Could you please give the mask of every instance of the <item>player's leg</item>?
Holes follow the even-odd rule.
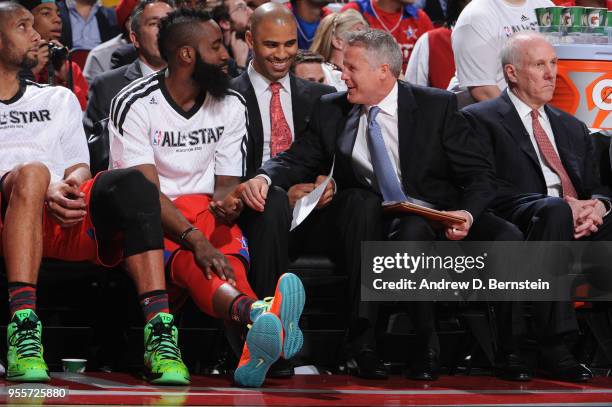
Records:
[[[218,318],[229,320],[252,326],[247,336],[241,360],[235,374],[235,380],[240,385],[257,387],[262,384],[269,366],[282,354],[287,358],[292,357],[301,348],[303,337],[298,325],[305,300],[303,285],[297,276],[288,273],[281,276],[277,284],[275,296],[264,300],[258,300],[246,277],[248,266],[248,248],[239,228],[216,224],[214,217],[208,211],[200,215],[196,224],[216,248],[224,254],[232,267],[236,278],[236,288],[215,276],[209,281],[196,263],[192,252],[180,249],[171,260],[171,277],[173,282],[187,289],[196,304],[203,312]],[[262,319],[258,320],[267,313],[271,314]],[[275,317],[279,323],[274,322]]]
[[[11,319],[7,329],[8,354],[7,359],[8,363],[7,380],[36,382],[49,380],[48,368],[43,358],[43,347],[41,342],[42,326],[36,314],[36,286],[42,253],[42,215],[45,197],[50,181],[50,175],[47,167],[40,163],[30,163],[16,167],[2,178],[1,190],[2,211],[6,210],[4,217],[2,232],[2,246],[7,274]]]
[[[129,169],[105,172],[97,178],[91,191],[90,209],[93,224],[100,244],[110,241],[120,232],[123,236],[123,252],[128,273],[135,283],[145,318],[145,368],[147,379],[156,384],[188,384],[190,379],[187,369],[182,361],[178,343],[178,332],[168,306],[168,297],[165,284],[163,261],[163,231],[161,225],[161,215],[157,188],[138,171]]]

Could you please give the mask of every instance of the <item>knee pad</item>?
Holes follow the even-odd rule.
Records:
[[[161,221],[161,209],[159,199],[159,193],[156,186],[148,180],[140,171],[132,169],[113,170],[102,174],[96,182],[92,191],[92,200],[95,200],[95,208],[92,204],[92,217],[97,230],[96,218],[112,223],[114,229],[123,233],[124,239],[124,256],[127,257],[147,251],[163,249],[163,231]],[[93,217],[94,207],[97,215]]]

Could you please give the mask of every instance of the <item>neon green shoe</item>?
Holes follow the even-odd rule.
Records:
[[[178,331],[173,322],[173,315],[165,313],[158,313],[153,319],[146,324],[144,330],[145,352],[144,357],[145,373],[145,377],[151,384],[172,385],[188,385],[190,382],[190,376],[187,368],[181,359],[181,355],[178,345]]]
[[[7,356],[8,366],[6,379],[11,381],[28,382],[48,382],[50,379],[48,368],[43,358],[43,347],[41,342],[42,332],[42,325],[34,311],[30,309],[25,309],[16,312],[7,328],[7,332],[8,352]]]

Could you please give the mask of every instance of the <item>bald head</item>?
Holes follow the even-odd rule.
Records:
[[[502,67],[509,64],[518,66],[522,63],[523,57],[527,54],[527,50],[531,47],[538,46],[548,46],[552,48],[549,41],[541,34],[535,31],[523,31],[514,34],[509,38],[501,52],[501,59]]]
[[[258,7],[251,16],[251,31],[253,35],[256,35],[257,28],[263,23],[272,23],[272,25],[295,27],[294,29],[297,29],[295,18],[292,12],[288,8],[281,4],[269,2]]]
[[[555,87],[557,71],[557,58],[553,46],[540,34],[533,32],[521,32],[510,37],[502,51],[502,62],[504,75],[509,87],[517,97],[533,109],[538,109],[553,98]]]

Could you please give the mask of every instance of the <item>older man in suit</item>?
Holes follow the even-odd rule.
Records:
[[[608,241],[612,236],[609,190],[601,185],[594,169],[595,160],[589,131],[584,124],[572,116],[548,105],[554,93],[557,68],[557,59],[554,49],[546,39],[537,33],[518,33],[509,40],[502,53],[502,63],[508,89],[495,99],[464,108],[463,113],[475,131],[496,171],[497,195],[491,206],[498,215],[515,224],[524,234],[527,240],[540,241],[568,241],[573,240]],[[534,303],[534,315],[544,363],[549,372],[558,379],[572,381],[585,381],[591,378],[591,372],[576,361],[564,344],[563,337],[568,333],[577,329],[574,311],[569,303],[540,303]],[[516,323],[499,323],[504,329],[501,336],[502,344],[510,352],[516,349]]]
[[[401,240],[424,241],[442,238],[458,240],[468,237],[490,240],[516,240],[522,237],[512,225],[484,211],[495,195],[493,171],[472,134],[466,121],[459,115],[455,96],[445,91],[414,86],[397,80],[402,68],[402,55],[398,45],[388,33],[376,29],[350,34],[344,53],[343,80],[347,82],[348,92],[323,96],[313,111],[307,135],[295,141],[289,150],[265,163],[257,176],[247,182],[242,194],[243,200],[247,205],[260,210],[267,205],[266,194],[271,186],[288,189],[293,185],[312,180],[322,168],[329,169],[335,160],[334,176],[338,191],[327,207],[313,219],[334,239],[337,249],[346,253],[346,268],[350,277],[350,293],[353,306],[351,351],[357,375],[382,379],[387,375],[374,353],[373,328],[375,324],[375,312],[359,299],[360,264],[359,257],[361,242],[371,240]],[[438,340],[435,334],[432,303],[423,303],[417,313],[420,347],[414,351],[417,356],[410,377],[432,381],[437,375]],[[411,215],[384,219],[380,205],[385,201],[403,201],[407,200],[447,211],[451,214],[464,218],[466,222],[448,223],[442,232],[438,232],[422,217]]]
[[[138,59],[131,64],[107,72],[95,78],[91,84],[87,108],[84,123],[87,135],[91,134],[96,123],[108,117],[112,99],[125,87],[137,79],[164,68],[166,64],[159,54],[157,39],[159,21],[174,9],[174,0],[142,0],[136,7],[132,13],[130,38],[138,52]]]

